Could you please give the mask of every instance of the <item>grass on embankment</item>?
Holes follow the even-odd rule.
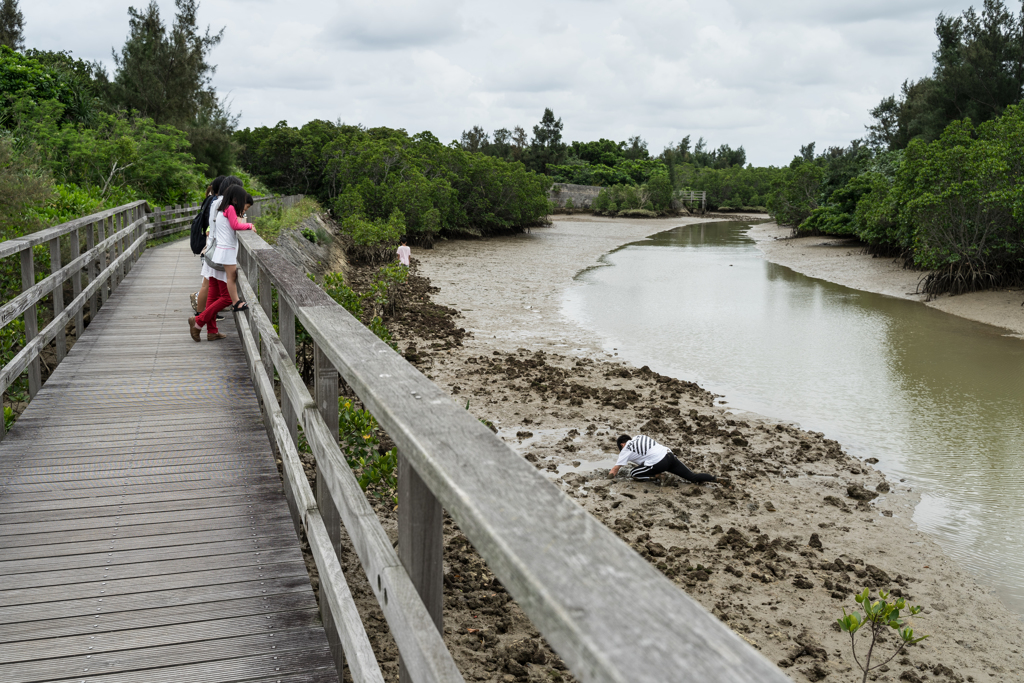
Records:
[[[263,215],[253,220],[254,225],[259,235],[270,244],[275,244],[283,231],[290,229],[294,229],[312,214],[324,211],[313,198],[305,197],[294,205],[283,210],[271,208],[264,209]]]

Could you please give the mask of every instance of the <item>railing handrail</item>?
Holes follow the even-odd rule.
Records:
[[[425,484],[428,496],[436,496],[522,609],[582,681],[618,682],[661,681],[677,676],[714,683],[781,683],[788,678],[648,563],[359,322],[255,234],[239,233],[241,287],[251,303],[247,323],[261,339],[248,345],[253,372],[269,379],[275,368],[281,378],[282,407],[268,379],[258,382],[272,437],[291,457],[296,423],[301,425],[317,461],[318,477],[329,493],[318,498],[320,515],[328,517],[325,504],[339,511],[413,680],[447,680],[428,658],[448,659],[409,627],[422,621],[423,601],[408,595],[408,582],[422,570],[404,559],[399,567],[372,529],[380,527],[337,448],[337,370],[397,445],[403,462],[412,467],[399,475],[399,548],[405,550],[422,539],[403,535],[403,474]],[[322,369],[327,385],[322,389],[318,377],[314,406],[293,366],[295,319],[313,339],[318,375]],[[277,290],[283,342],[274,331],[270,318],[273,288]],[[319,518],[308,499],[303,500],[305,520]],[[629,595],[643,595],[643,600],[622,600],[627,584]],[[286,476],[303,476],[293,465],[285,468]],[[258,282],[252,288],[245,276]]]
[[[95,213],[79,218],[17,238],[0,242],[0,258],[11,256],[27,248],[37,246],[68,234],[73,231],[97,222],[110,218],[116,214],[125,212],[138,207],[148,206],[147,201],[141,200],[129,204]]]

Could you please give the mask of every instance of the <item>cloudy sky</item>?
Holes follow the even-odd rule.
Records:
[[[754,165],[786,165],[802,144],[815,140],[819,149],[863,136],[870,107],[898,89],[903,80],[929,74],[935,45],[934,22],[938,13],[957,14],[973,3],[955,0],[578,0],[546,1],[396,0],[352,1],[202,0],[201,23],[226,28],[224,39],[211,55],[218,68],[214,82],[220,92],[229,94],[243,126],[273,125],[282,119],[295,126],[316,118],[432,132],[446,142],[474,124],[492,129],[521,125],[529,131],[549,106],[563,122],[566,141],[643,136],[653,153],[687,135],[706,138],[711,145],[743,145]],[[101,60],[112,68],[111,48],[123,45],[127,31],[127,0],[22,0],[27,47],[71,50],[76,57]],[[175,14],[173,0],[157,0],[168,25]]]

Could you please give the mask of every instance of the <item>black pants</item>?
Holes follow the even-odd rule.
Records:
[[[718,479],[712,475],[704,473],[694,473],[677,459],[671,451],[661,461],[649,466],[643,465],[634,467],[630,474],[631,478],[640,481],[648,481],[655,475],[668,471],[692,483],[714,482]]]

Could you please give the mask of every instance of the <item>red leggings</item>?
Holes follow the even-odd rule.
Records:
[[[227,288],[226,283],[218,279],[211,277],[209,280],[209,290],[207,300],[207,305],[203,312],[198,315],[195,322],[196,326],[201,328],[207,326],[208,333],[216,334],[219,332],[216,324],[216,314],[230,305],[231,301]]]

